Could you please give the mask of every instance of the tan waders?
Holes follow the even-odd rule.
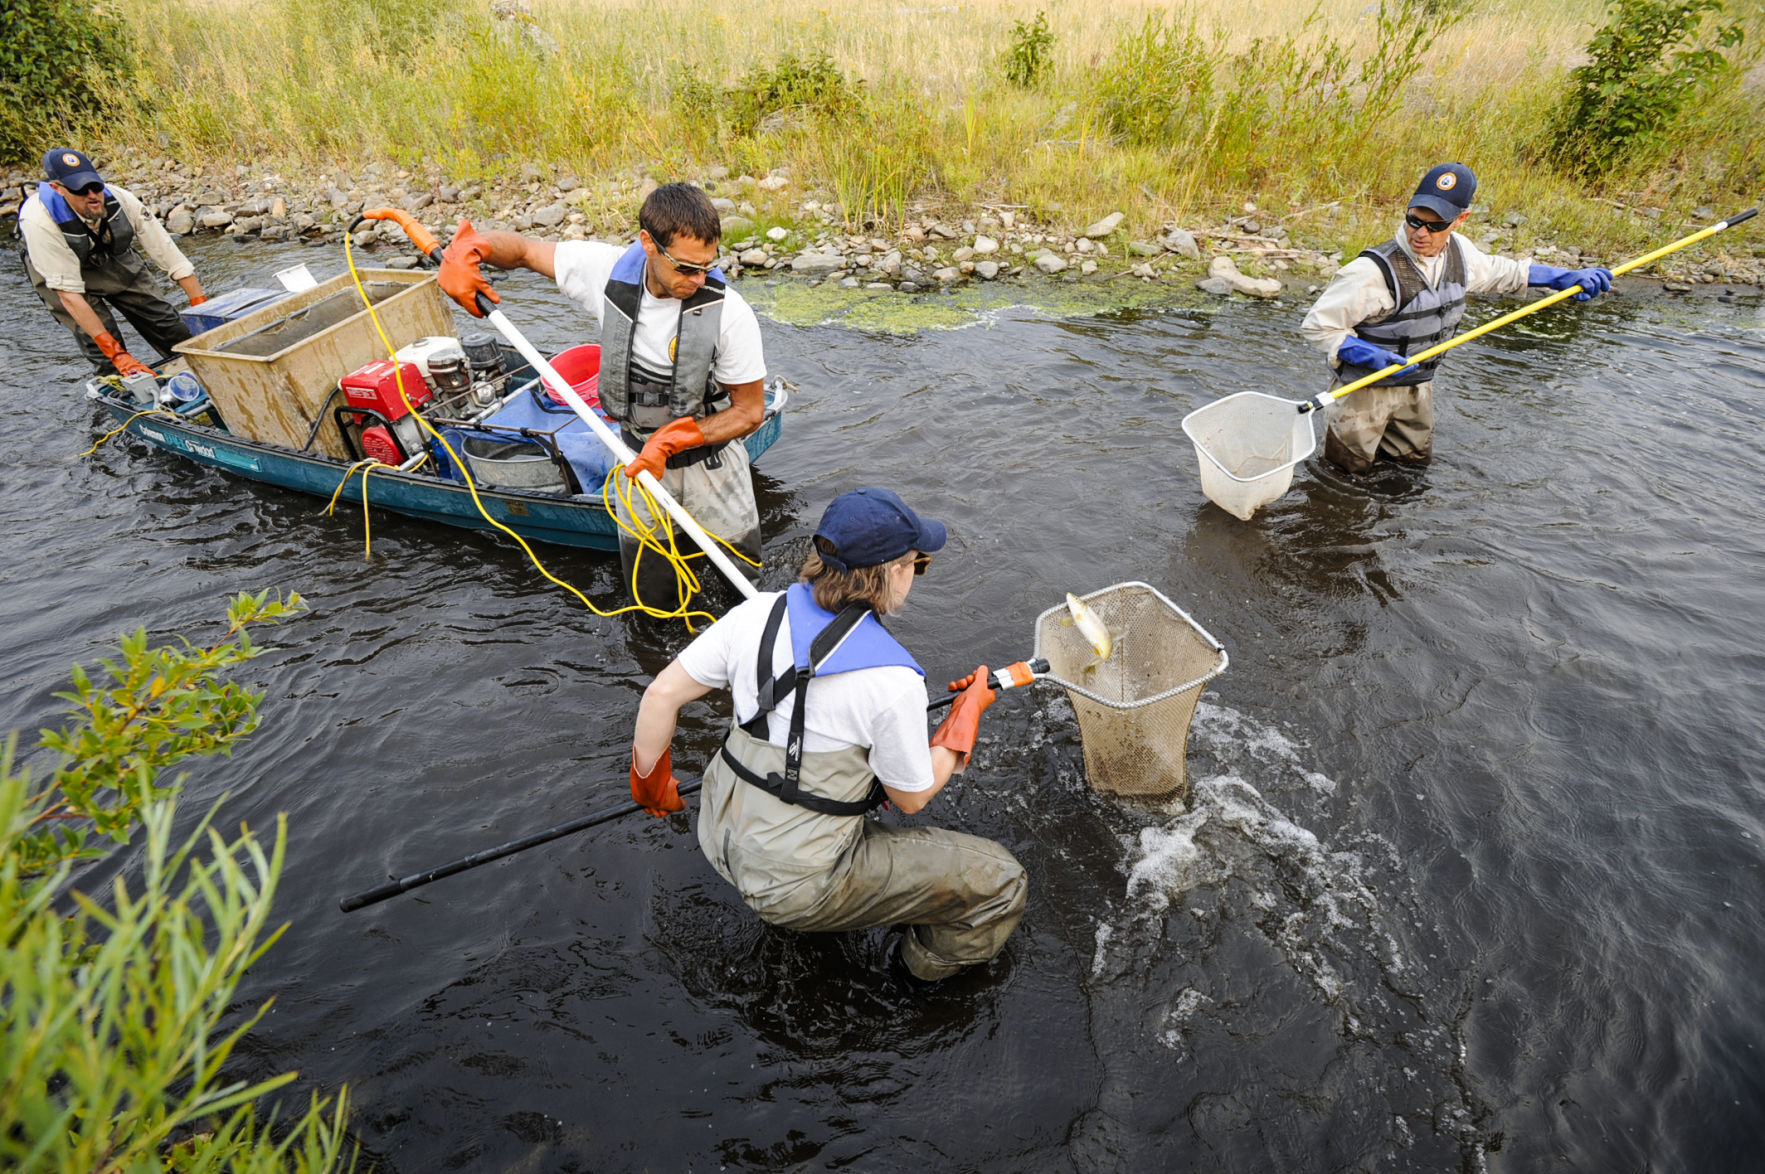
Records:
[[[719,755],[705,771],[699,822],[700,845],[715,868],[741,892],[746,903],[769,923],[801,931],[846,931],[892,925],[911,926],[902,945],[903,960],[914,976],[932,982],[996,956],[1023,915],[1027,890],[1026,871],[1006,849],[986,839],[942,829],[893,827],[862,816],[828,816],[788,803],[745,781]],[[869,793],[872,781],[865,748],[802,755],[804,785],[823,797],[856,802]],[[728,746],[752,771],[777,772],[785,766],[785,750],[733,728]]]
[[[740,440],[730,441],[710,457],[676,468],[675,463],[695,457],[703,450],[689,450],[670,459],[661,484],[704,529],[723,540],[756,565],[733,559],[750,581],[757,579],[762,549],[760,526],[747,450]],[[616,496],[615,511],[621,522],[620,549],[625,581],[634,598],[648,606],[670,611],[680,602],[674,568],[654,550],[642,550],[624,526],[635,524],[641,529],[653,529],[665,546],[673,532],[675,542],[691,551],[693,544],[658,505],[652,521],[636,487],[632,489],[639,521],[635,522]]]
[[[120,312],[139,334],[164,357],[170,357],[174,345],[193,337],[175,309],[160,294],[140,257],[131,251],[120,258],[99,255],[82,263],[80,276],[85,285],[84,295],[110,335],[121,339],[121,333],[112,310]],[[53,317],[71,332],[85,356],[101,374],[114,372],[111,362],[65,309],[58,291],[48,288],[27,257],[24,265],[34,288]]]
[[[1334,464],[1350,473],[1364,473],[1371,469],[1376,458],[1382,456],[1405,464],[1424,464],[1431,458],[1435,417],[1431,381],[1410,386],[1374,384],[1358,390],[1324,408],[1327,427],[1324,456]],[[1332,384],[1332,390],[1346,385],[1340,381]]]

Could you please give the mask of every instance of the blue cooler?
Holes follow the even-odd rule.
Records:
[[[244,316],[290,295],[289,291],[281,289],[241,288],[212,298],[203,304],[182,310],[179,315],[193,335],[198,335]]]

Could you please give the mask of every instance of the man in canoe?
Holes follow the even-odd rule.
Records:
[[[482,262],[501,269],[525,268],[545,276],[599,321],[601,353],[598,392],[602,406],[620,426],[624,441],[641,455],[624,473],[651,472],[699,524],[759,566],[762,539],[747,452],[740,440],[763,423],[765,365],[757,316],[715,267],[721,233],[719,215],[704,192],[689,184],[671,182],[650,193],[641,206],[639,239],[628,248],[592,241],[551,242],[504,231],[478,232],[463,218],[441,264],[439,283],[448,296],[477,316],[476,295],[499,299],[479,270]],[[620,501],[622,563],[633,597],[652,606],[672,607],[678,600],[673,568],[653,552],[640,560],[640,544],[624,527],[633,524],[665,534],[675,525],[658,507],[654,520],[639,501],[636,523]]]
[[[822,516],[798,584],[742,602],[704,632],[656,677],[643,696],[635,727],[630,780],[635,799],[655,816],[684,808],[671,771],[671,744],[680,708],[718,688],[732,692],[734,715],[727,741],[705,771],[697,836],[712,865],[766,922],[803,931],[843,931],[893,925],[907,927],[888,947],[890,969],[909,987],[944,978],[996,956],[1021,918],[1028,886],[1024,869],[1007,850],[987,839],[936,828],[893,826],[864,816],[886,801],[905,813],[920,811],[968,763],[982,713],[994,699],[985,665],[950,687],[958,694],[945,720],[927,742],[924,672],[879,620],[898,610],[946,537],[944,524],[920,517],[891,491],[866,487],[837,496]]]
[[[207,300],[192,266],[164,228],[132,193],[115,184],[106,184],[85,155],[70,148],[54,148],[43,157],[44,179],[19,209],[18,225],[27,277],[49,311],[69,331],[96,370],[128,376],[149,370],[119,342],[115,312],[127,319],[150,345],[169,356],[173,346],[190,338],[191,333],[148,272],[135,245],[183,289],[193,307]]]
[[[1464,314],[1468,293],[1511,293],[1532,285],[1562,290],[1581,285],[1575,300],[1584,301],[1610,288],[1612,274],[1604,267],[1568,270],[1485,254],[1456,232],[1468,219],[1477,181],[1469,167],[1448,162],[1428,170],[1411,199],[1395,238],[1365,250],[1338,271],[1306,316],[1300,329],[1309,341],[1325,353],[1334,369],[1334,388],[1344,386],[1453,337]],[[1424,465],[1432,456],[1434,418],[1431,386],[1438,358],[1405,368],[1348,395],[1326,408],[1325,457],[1347,473],[1366,473],[1380,456],[1405,464]]]

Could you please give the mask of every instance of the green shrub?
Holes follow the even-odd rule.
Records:
[[[287,840],[281,820],[269,850],[245,828],[229,840],[211,826],[213,810],[179,843],[171,833],[182,780],[161,781],[160,771],[192,756],[226,752],[257,724],[259,696],[218,678],[222,670],[257,655],[245,627],[275,620],[301,606],[297,595],[285,603],[242,594],[230,604],[228,633],[216,646],[147,648],[144,632],[124,639],[119,660],[102,662],[98,677],[74,669],[75,718],[41,742],[61,760],[41,787],[15,765],[16,734],[0,745],[0,996],[0,1168],[72,1174],[94,1171],[318,1172],[345,1165],[345,1097],[330,1106],[316,1097],[290,1122],[259,1118],[253,1103],[296,1078],[289,1072],[250,1084],[227,1072],[230,1055],[268,1006],[242,1015],[233,1003],[244,972],[280,937],[268,920]],[[105,854],[87,833],[124,843],[137,828],[144,831],[134,865],[111,883],[109,895],[71,889],[77,865]]]
[[[1055,35],[1048,29],[1045,11],[1038,10],[1033,22],[1014,21],[1011,44],[1004,57],[1004,71],[1006,79],[1012,84],[1026,89],[1035,87],[1048,73],[1052,64],[1052,47],[1056,40]]]
[[[1609,19],[1586,46],[1591,61],[1570,72],[1570,88],[1547,121],[1545,154],[1568,171],[1587,176],[1601,175],[1625,158],[1662,143],[1687,102],[1698,92],[1729,74],[1731,63],[1721,50],[1741,45],[1742,31],[1738,24],[1719,26],[1700,36],[1707,15],[1724,11],[1722,0],[1614,0]]]
[[[6,0],[0,7],[0,161],[31,161],[75,120],[104,113],[116,103],[119,87],[114,83],[127,76],[132,48],[126,27],[113,13],[90,0]]]
[[[822,125],[858,114],[864,105],[863,81],[848,79],[825,52],[803,58],[787,53],[770,66],[757,66],[742,76],[733,88],[720,88],[702,80],[691,67],[677,67],[670,79],[670,103],[676,115],[698,130],[715,129],[741,137],[750,137],[772,128],[777,116],[787,116]]]
[[[1423,0],[1382,0],[1376,14],[1377,48],[1357,65],[1347,47],[1323,30],[1320,14],[1314,10],[1297,33],[1253,40],[1241,53],[1228,53],[1223,30],[1204,38],[1193,14],[1186,24],[1167,24],[1164,13],[1156,13],[1118,40],[1096,78],[1093,100],[1103,126],[1129,144],[1180,149],[1215,176],[1255,185],[1262,177],[1309,161],[1311,167],[1360,149],[1360,141],[1397,111],[1404,89],[1438,34],[1460,17],[1423,18]]]

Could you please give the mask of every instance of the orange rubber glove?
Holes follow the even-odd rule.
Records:
[[[706,441],[696,418],[687,417],[674,420],[656,430],[646,442],[638,456],[624,467],[625,476],[635,479],[640,472],[647,471],[659,479],[663,476],[668,458],[680,452],[704,445]]]
[[[636,765],[635,748],[629,777],[633,799],[649,814],[659,817],[684,810],[685,803],[678,793],[678,780],[673,777],[671,766],[671,749],[666,749],[648,773],[640,773]]]
[[[1019,661],[999,670],[996,675],[1001,679],[1000,689],[1015,688],[1032,683],[1035,679],[1033,671],[1027,662]],[[949,684],[949,691],[958,692],[968,688],[976,680],[976,673],[971,673],[966,676]]]
[[[977,739],[980,715],[996,700],[996,693],[988,684],[989,669],[982,665],[960,682],[952,682],[952,691],[960,692],[948,714],[932,736],[929,744],[934,747],[942,746],[955,752],[965,760],[972,752]]]
[[[111,362],[119,374],[125,377],[140,373],[151,373],[150,368],[129,354],[109,332],[102,332],[93,339],[99,349]]]
[[[484,317],[476,303],[477,295],[481,293],[494,303],[501,302],[498,294],[481,273],[480,265],[490,254],[489,242],[475,231],[468,220],[461,217],[453,240],[444,251],[437,279],[441,290],[475,317]]]
[[[203,304],[209,300],[205,294],[199,294],[189,298],[188,303],[191,308]]]

